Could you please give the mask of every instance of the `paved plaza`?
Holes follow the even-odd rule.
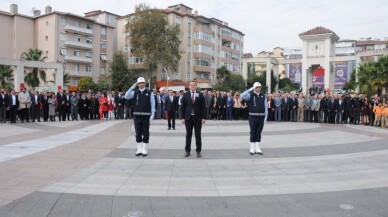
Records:
[[[310,123],[282,123],[267,122],[264,128],[262,142],[263,155],[249,155],[249,129],[247,121],[207,121],[202,130],[203,142],[202,158],[198,159],[195,154],[184,158],[185,127],[177,121],[177,130],[167,130],[167,120],[157,120],[152,122],[148,157],[135,157],[136,148],[133,121],[79,121],[6,124],[0,125],[0,217],[57,217],[61,216],[86,217],[146,217],[150,216],[161,217],[179,216],[183,217],[222,216],[234,217],[265,216],[293,216],[297,217],[340,216],[381,217],[388,215],[388,130],[372,127],[349,125],[334,125]],[[192,152],[196,153],[194,144]]]

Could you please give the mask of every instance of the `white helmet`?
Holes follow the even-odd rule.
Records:
[[[254,88],[259,87],[263,86],[259,83],[261,82],[255,82],[253,85]]]
[[[145,79],[143,77],[139,77],[137,80],[137,84],[138,83],[144,82],[145,84]]]

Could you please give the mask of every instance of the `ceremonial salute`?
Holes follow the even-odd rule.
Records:
[[[149,133],[150,121],[154,118],[155,108],[155,101],[154,94],[149,90],[145,88],[145,80],[143,77],[139,77],[136,82],[126,93],[124,97],[126,99],[133,99],[133,116],[135,128],[136,136],[137,148],[136,157],[141,155],[144,157],[148,155]],[[135,90],[136,86],[140,87]]]
[[[260,148],[261,136],[264,124],[267,120],[268,110],[267,99],[265,95],[261,93],[261,85],[259,82],[255,82],[253,86],[248,90],[247,90],[241,94],[241,98],[248,102],[249,114],[250,136],[250,155],[256,154],[263,155],[263,153]]]

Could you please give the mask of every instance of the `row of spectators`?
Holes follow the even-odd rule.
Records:
[[[124,99],[124,92],[109,91],[105,93],[88,91],[87,93],[79,93],[66,91],[55,93],[51,92],[23,91],[19,93],[12,91],[8,94],[2,88],[0,99],[0,122],[10,121],[14,124],[13,113],[23,122],[36,121],[54,121],[58,119],[59,121],[101,119],[131,119],[132,101]],[[285,94],[276,93],[267,95],[268,101],[268,121],[301,122],[308,122],[340,124],[358,124],[387,127],[388,123],[388,100],[377,95],[370,98],[358,94],[352,95],[347,94],[325,95],[295,94],[283,93]],[[248,116],[248,107],[246,102],[240,98],[240,92],[232,92],[202,90],[205,100],[207,118],[215,120],[246,120]],[[160,92],[153,89],[156,109],[155,119],[166,119],[166,99],[169,95],[166,90]],[[173,93],[178,100],[179,106],[183,91]],[[181,119],[178,108],[177,117]]]

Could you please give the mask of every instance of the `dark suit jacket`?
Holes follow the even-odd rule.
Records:
[[[12,101],[12,94],[9,94],[8,97],[8,106],[11,107],[13,102]],[[18,95],[14,95],[16,96],[16,107],[19,107],[19,104]]]
[[[191,92],[192,91],[187,91],[183,96],[181,100],[181,114],[183,114],[185,119],[189,120],[191,116],[192,110],[194,108],[195,119],[197,120],[206,119],[206,113],[205,100],[203,94],[196,91],[194,104],[192,103]]]
[[[8,97],[5,93],[3,98],[2,94],[0,94],[0,107],[4,107],[2,106],[7,107],[8,107]]]
[[[41,99],[41,97],[38,93],[37,97],[37,101],[35,101],[35,95],[33,94],[30,96],[31,100],[31,107],[39,106],[40,108]]]
[[[345,104],[344,100],[341,101],[341,105],[338,99],[337,101],[336,99],[335,104],[335,110],[339,111],[343,111],[344,110]]]
[[[173,97],[173,101],[171,104],[170,96],[169,96],[167,97],[166,98],[166,110],[169,112],[174,112],[178,111],[178,102],[179,98],[174,96]]]

